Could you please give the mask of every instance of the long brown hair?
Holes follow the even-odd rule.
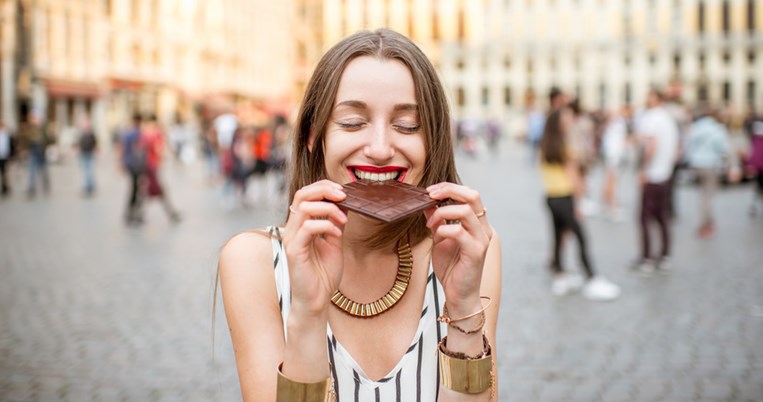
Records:
[[[427,151],[426,159],[421,180],[417,186],[424,187],[443,181],[459,183],[455,167],[450,130],[450,114],[444,90],[434,68],[422,51],[406,37],[388,29],[379,29],[375,31],[362,31],[345,38],[334,46],[321,58],[307,86],[295,126],[292,158],[289,204],[293,202],[295,193],[301,188],[327,177],[324,156],[324,136],[334,105],[337,91],[342,74],[349,62],[358,57],[368,56],[402,62],[412,72],[418,113]],[[366,241],[374,249],[388,246],[408,235],[412,246],[425,238],[428,234],[423,213],[414,217],[387,225]],[[312,151],[308,146],[312,132]]]
[[[551,164],[566,164],[566,142],[564,130],[562,126],[562,114],[569,111],[565,106],[554,111],[547,117],[544,128],[540,146],[541,159],[545,162]]]

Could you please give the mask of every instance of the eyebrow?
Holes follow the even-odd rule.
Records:
[[[367,105],[365,102],[357,100],[349,100],[340,102],[336,105],[335,109],[344,106],[352,108],[361,109],[367,109]],[[393,107],[393,111],[417,111],[417,105],[410,103],[405,103],[403,104],[397,104]]]

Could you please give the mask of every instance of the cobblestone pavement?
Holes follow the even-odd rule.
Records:
[[[13,173],[16,184],[12,197],[0,203],[0,401],[231,401],[240,399],[234,360],[222,310],[218,304],[216,321],[212,324],[213,287],[217,254],[225,239],[238,231],[280,221],[284,212],[269,200],[249,209],[220,209],[217,188],[205,180],[202,165],[168,167],[169,193],[184,215],[180,225],[172,225],[158,205],[148,205],[146,226],[127,229],[121,219],[127,188],[126,180],[118,176],[114,162],[105,156],[99,165],[99,194],[90,200],[79,196],[79,166],[72,160],[52,168],[53,194],[27,201],[22,193],[26,173],[17,168]],[[528,165],[523,148],[507,143],[500,157],[458,158],[463,182],[481,191],[491,220],[501,236],[504,254],[504,282],[497,348],[501,401],[763,401],[763,217],[747,218],[751,186],[724,189],[717,197],[718,233],[711,241],[694,237],[697,195],[693,187],[684,184],[678,189],[679,217],[675,224],[675,268],[672,274],[645,278],[630,274],[625,267],[636,255],[636,227],[632,218],[621,224],[594,217],[586,221],[593,259],[600,272],[623,287],[623,297],[612,303],[592,303],[575,294],[558,299],[550,295],[547,268],[550,230],[536,170]],[[636,191],[630,174],[622,185],[626,209],[632,217]],[[568,247],[568,266],[575,267],[575,247]]]

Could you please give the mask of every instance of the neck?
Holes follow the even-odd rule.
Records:
[[[351,270],[356,271],[364,271],[378,266],[378,264],[370,262],[396,256],[396,246],[387,247],[380,249],[374,249],[369,246],[366,240],[382,229],[384,224],[375,220],[354,213],[350,213],[343,233],[344,243],[345,262],[350,264],[345,266]]]

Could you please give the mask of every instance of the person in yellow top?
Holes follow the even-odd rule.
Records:
[[[582,185],[576,160],[569,148],[569,134],[573,121],[573,112],[567,107],[562,107],[552,112],[547,118],[540,144],[541,175],[554,230],[554,245],[551,266],[554,276],[552,283],[552,293],[558,296],[562,296],[582,288],[582,293],[587,299],[604,301],[616,299],[620,293],[620,288],[600,275],[596,275],[588,255],[585,235],[575,207],[575,201],[582,191]],[[565,273],[561,260],[564,235],[570,229],[578,239],[580,258],[586,278],[585,285],[580,277]]]

